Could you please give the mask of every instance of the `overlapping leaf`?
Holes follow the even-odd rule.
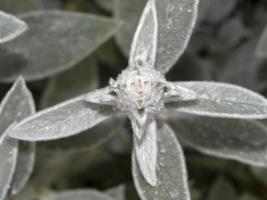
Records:
[[[21,15],[21,18],[26,21],[29,27],[29,31],[20,38],[9,43],[1,46],[0,51],[0,58],[2,62],[0,64],[0,81],[12,81],[19,74],[24,76],[26,80],[36,80],[45,78],[63,71],[72,67],[89,55],[114,34],[115,34],[121,24],[116,20],[98,16],[86,14],[58,11],[36,11]]]

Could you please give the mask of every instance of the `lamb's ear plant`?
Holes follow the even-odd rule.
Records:
[[[0,165],[0,200],[6,199],[4,197],[16,195],[24,186],[27,182],[32,172],[35,154],[35,144],[16,140],[11,138],[7,135],[8,129],[9,129],[24,118],[27,117],[35,112],[35,108],[33,99],[29,90],[28,90],[22,77],[19,77],[4,98],[0,106],[0,156],[1,160]]]
[[[2,11],[0,11],[0,44],[3,43],[10,41],[14,39],[20,35],[27,30],[28,27],[27,26],[25,22],[14,16],[6,13]]]
[[[164,74],[170,65],[156,65],[160,62],[158,55],[162,30],[159,25],[162,21],[158,1],[149,0],[145,7],[137,28],[131,47],[128,66],[115,80],[111,79],[107,87],[74,98],[42,111],[14,125],[7,134],[16,139],[34,142],[61,139],[75,135],[92,128],[109,119],[119,116],[130,118],[133,132],[132,171],[135,185],[142,200],[161,199],[190,200],[185,159],[179,140],[184,141],[202,152],[225,158],[235,159],[248,164],[260,166],[267,166],[266,151],[267,144],[265,128],[251,120],[267,118],[267,100],[261,95],[247,89],[230,84],[211,82],[170,82],[165,79]],[[190,27],[194,25],[196,17],[195,10],[199,1],[178,1],[188,7],[180,7],[181,13],[183,23],[179,22],[180,18],[175,18],[175,22],[181,25],[179,29],[183,35],[179,40],[179,48],[176,48],[178,56],[183,51],[191,35]],[[173,130],[166,122],[175,120],[175,125],[180,125],[183,129],[177,131],[178,141]],[[256,127],[254,135],[250,132],[244,132],[240,136],[238,131],[233,131],[241,127],[251,128]],[[198,131],[199,135],[195,135],[190,128],[182,127],[185,122]],[[217,131],[221,135],[217,138],[213,133]],[[167,57],[168,51],[159,51]],[[169,37],[167,43],[174,42]],[[183,16],[184,12],[193,14]],[[234,135],[228,134],[229,129]],[[182,31],[183,24],[186,30]],[[229,122],[234,126],[228,126]]]

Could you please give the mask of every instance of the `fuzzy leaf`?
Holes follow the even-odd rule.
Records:
[[[205,116],[220,117],[231,118],[254,119],[263,119],[267,117],[267,100],[261,95],[247,89],[234,85],[222,83],[210,82],[205,82],[177,82],[177,85],[184,87],[193,91],[197,94],[198,97],[196,101],[188,102],[179,102],[170,104],[170,108],[174,109],[176,111]]]
[[[211,189],[208,195],[208,200],[226,200],[224,199],[231,200],[236,200],[237,198],[237,194],[235,190],[233,185],[228,181],[225,179],[221,177],[217,179],[214,184],[211,188]]]
[[[157,185],[157,172],[156,172],[158,157],[157,134],[157,125],[155,121],[152,121],[148,126],[145,131],[143,136],[140,139],[135,136],[134,137],[134,153],[140,170],[142,174],[145,179],[150,185],[155,186]]]
[[[27,12],[34,10],[39,10],[43,9],[43,5],[41,0],[29,0],[25,1],[17,0],[1,0],[0,3],[0,9],[4,11],[9,13],[16,14]]]
[[[0,137],[0,161],[1,159],[0,166],[0,178],[1,176],[0,183],[0,200],[4,200],[8,192],[15,171],[17,158],[18,150],[18,143],[15,139],[10,138],[6,136],[8,135],[4,134]]]
[[[267,166],[267,158],[266,154],[267,148],[267,129],[262,123],[255,121],[247,120],[216,118],[204,117],[189,115],[182,116],[180,115],[169,120],[172,126],[177,132],[177,136],[188,145],[204,153],[224,158],[237,160],[241,162],[256,166]]]
[[[29,27],[29,31],[18,39],[1,46],[0,51],[0,78],[1,81],[12,81],[18,74],[22,74],[26,80],[39,80],[56,74],[74,66],[89,55],[114,34],[118,29],[120,25],[118,21],[103,17],[94,15],[60,11],[36,11],[21,15],[22,19],[25,20]]]
[[[111,188],[105,191],[105,195],[106,194],[111,197],[115,200],[124,200],[126,199],[125,195],[125,191],[126,189],[125,185],[121,184],[122,185],[119,185],[113,188]]]
[[[91,128],[109,118],[114,113],[112,107],[93,104],[85,101],[85,94],[80,96],[72,99],[52,107],[44,110],[26,119],[19,123],[9,132],[10,136],[19,139],[29,141],[46,141],[55,139],[59,139],[67,137],[78,134],[81,132]],[[100,90],[96,90],[97,93]]]
[[[12,124],[15,122],[18,122],[27,117],[31,115],[35,112],[34,100],[30,92],[27,88],[23,79],[24,78],[19,77],[15,83],[9,91],[2,102],[0,109],[0,135]],[[36,145],[24,142],[19,142],[19,147],[15,144],[17,149],[18,147],[17,163],[13,179],[12,180],[10,191],[12,196],[13,195],[17,194],[24,186],[28,180],[33,168],[35,151],[35,146]]]
[[[162,72],[166,72],[175,64],[177,60],[181,55],[186,47],[192,32],[197,16],[198,0],[156,0],[157,12],[158,16],[159,32],[159,41],[157,51],[157,55],[156,68]],[[115,0],[115,16],[118,18],[126,21],[120,32],[117,34],[116,39],[119,45],[125,54],[127,56],[130,48],[130,42],[132,38],[142,9],[143,9],[145,2],[144,0],[133,1],[119,0]]]
[[[3,43],[10,41],[14,39],[20,35],[27,30],[28,27],[27,26],[23,21],[9,14],[0,11],[0,44]]]
[[[135,67],[137,65],[143,67],[154,67],[156,59],[156,55],[158,38],[158,25],[156,9],[154,0],[148,0],[148,1],[141,16],[138,26],[135,33],[133,41],[131,47],[129,62],[129,66],[131,67]]]
[[[172,130],[165,124],[159,124],[158,131],[158,150],[159,148],[158,163],[157,170],[158,182],[157,186],[152,186],[147,183],[143,177],[138,167],[134,154],[133,153],[132,160],[132,171],[135,184],[140,197],[143,200],[159,199],[170,200],[174,199],[185,200],[189,200],[190,196],[188,188],[186,167],[185,164],[184,155],[180,145],[177,140]]]
[[[52,199],[55,200],[83,200],[87,199],[100,200],[114,200],[103,193],[99,192],[95,190],[89,189],[86,190],[77,190],[62,192],[52,195],[51,196]]]

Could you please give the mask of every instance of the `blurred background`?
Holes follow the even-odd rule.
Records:
[[[199,17],[187,50],[167,75],[167,79],[172,81],[191,80],[204,80],[226,82],[237,84],[258,92],[267,97],[267,59],[256,55],[257,46],[267,24],[267,0],[201,0],[199,8]],[[57,146],[57,143],[43,144],[38,144],[38,151],[35,169],[31,180],[21,195],[27,200],[33,197],[36,191],[43,193],[53,190],[63,190],[81,188],[96,188],[103,191],[109,188],[121,185],[126,187],[126,200],[139,200],[133,186],[131,174],[131,132],[129,122],[124,122],[121,130],[115,130],[116,134],[110,134],[110,139],[101,145],[94,145],[80,151]],[[48,9],[57,9],[95,14],[115,18],[121,17],[123,25],[116,33],[115,37],[111,37],[78,64],[62,73],[40,80],[31,81],[27,83],[33,94],[39,110],[86,92],[106,85],[110,77],[115,78],[123,68],[127,67],[127,57],[125,53],[125,44],[123,36],[127,31],[130,22],[128,17],[119,16],[120,0],[42,0],[42,5],[26,6],[31,0],[20,1],[11,5],[0,3],[0,10],[19,15],[33,10]],[[193,200],[242,200],[267,200],[267,169],[256,168],[233,161],[206,156],[191,149],[185,148],[186,160],[188,168],[190,186]],[[139,16],[146,1],[143,0],[125,0],[123,4],[128,4],[128,16]],[[4,96],[11,85],[10,83],[0,83],[0,100]],[[99,127],[96,127],[92,132],[97,132]],[[32,187],[37,188],[34,193]]]

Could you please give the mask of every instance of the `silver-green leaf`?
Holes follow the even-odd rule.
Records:
[[[120,22],[116,20],[94,15],[62,11],[35,11],[21,15],[21,18],[29,25],[29,31],[24,34],[20,38],[1,46],[0,51],[0,81],[8,82],[13,80],[19,75],[23,75],[26,80],[39,80],[59,73],[74,66],[89,55],[108,39],[115,34],[120,26]]]
[[[142,175],[140,171],[136,160],[134,154],[132,156],[132,171],[135,184],[140,197],[143,200],[159,199],[170,200],[176,199],[183,200],[190,200],[190,195],[188,187],[186,167],[185,164],[184,155],[180,145],[177,140],[173,132],[168,125],[164,124],[158,124],[158,149],[159,149],[157,170],[158,182],[157,186],[152,186],[146,182]]]
[[[184,87],[193,91],[197,94],[197,100],[189,102],[179,102],[171,104],[170,107],[176,111],[205,116],[231,118],[254,119],[263,119],[267,117],[267,99],[262,96],[262,95],[239,86],[224,83],[208,82],[177,82],[177,85]]]
[[[16,17],[1,11],[0,12],[0,44],[3,43],[10,41],[14,39],[20,35],[27,30],[28,27],[27,27],[26,23]]]

